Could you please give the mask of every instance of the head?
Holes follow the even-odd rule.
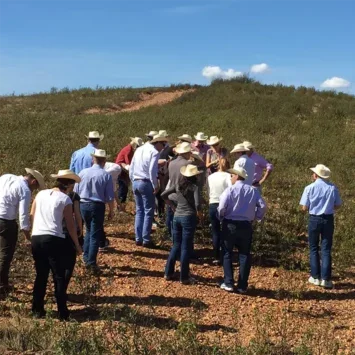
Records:
[[[316,173],[313,173],[312,176],[312,181],[315,181],[320,178]]]
[[[135,150],[139,147],[143,145],[143,143],[142,139],[138,137],[133,137],[135,138],[131,138],[130,146],[131,145],[133,149],[134,150]]]
[[[55,182],[53,187],[58,188],[61,192],[68,193],[69,193],[74,190],[72,189],[74,188],[75,180],[63,178],[57,178]]]
[[[238,181],[242,181],[246,180],[242,177],[236,174],[232,174],[231,178],[232,184],[234,184]]]
[[[157,141],[159,142],[152,143],[156,150],[160,152],[161,151],[164,149],[167,143],[168,142],[162,141]]]
[[[254,151],[254,147],[252,143],[248,141],[245,141],[242,143],[244,146],[245,147],[249,150],[246,153],[249,158],[253,153]]]
[[[31,192],[35,191],[35,190],[39,189],[40,186],[37,180],[33,175],[28,173],[24,177],[28,184],[28,186]]]
[[[241,156],[246,154],[248,152],[244,151],[239,151],[241,152],[235,152],[236,159],[239,159]]]
[[[197,140],[197,146],[203,146],[205,144],[205,140]]]
[[[220,158],[219,163],[219,171],[224,172],[226,172],[229,168],[230,170],[230,163],[228,159],[224,158]]]
[[[90,143],[96,148],[98,148],[100,143],[100,138],[88,138],[88,143]]]
[[[107,160],[106,157],[99,157],[93,156],[93,162],[94,164],[98,164],[99,166],[103,168],[104,167]]]

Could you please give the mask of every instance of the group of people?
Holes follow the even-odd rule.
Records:
[[[235,145],[230,152],[222,145],[222,138],[217,136],[209,137],[199,131],[194,138],[187,134],[180,135],[177,142],[171,144],[169,136],[165,130],[147,132],[145,142],[140,137],[132,137],[129,144],[122,148],[114,162],[109,162],[106,152],[98,147],[105,136],[94,130],[87,135],[88,145],[72,153],[70,168],[51,175],[53,187],[46,190],[44,177],[36,170],[27,168],[24,177],[6,173],[0,177],[0,292],[5,295],[10,291],[9,272],[18,238],[18,216],[20,229],[31,246],[36,273],[33,291],[32,313],[42,318],[45,314],[44,302],[49,273],[52,271],[59,317],[66,320],[69,316],[67,305],[67,290],[75,265],[77,255],[82,255],[87,271],[96,274],[101,272],[96,260],[100,248],[105,249],[109,244],[104,229],[105,210],[108,206],[108,218],[112,219],[116,211],[125,212],[128,192],[131,185],[135,203],[135,241],[137,246],[155,248],[151,235],[153,223],[165,217],[166,230],[173,243],[166,265],[164,276],[166,280],[174,280],[176,260],[180,260],[180,283],[189,284],[196,282],[190,273],[190,260],[196,256],[194,249],[194,236],[198,223],[204,219],[203,206],[208,204],[213,250],[213,263],[223,266],[224,278],[220,288],[229,292],[246,293],[251,266],[251,251],[253,236],[253,222],[263,220],[267,207],[262,195],[262,186],[273,170],[273,165],[255,151],[253,143],[246,141]],[[338,189],[328,181],[331,172],[326,166],[319,164],[312,169],[314,182],[305,188],[300,203],[304,211],[309,211],[309,236],[311,275],[308,282],[331,289],[331,251],[334,228],[334,210],[341,205]],[[239,251],[239,276],[235,285],[232,259],[234,247]],[[39,189],[37,194],[30,210],[31,192]],[[230,157],[235,157],[234,166],[230,164]],[[318,252],[321,238],[321,260]]]

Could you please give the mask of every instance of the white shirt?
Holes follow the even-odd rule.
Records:
[[[64,208],[68,205],[72,204],[71,198],[62,192],[50,189],[46,189],[48,190],[43,190],[38,193],[35,200],[36,202],[36,207],[34,219],[33,224],[32,235],[49,235],[56,236],[61,238],[65,238],[63,231],[63,216]]]
[[[30,217],[29,208],[31,200],[31,192],[26,181],[23,176],[18,176],[11,174],[6,174],[0,177],[0,218],[7,220],[16,220],[19,214],[20,229],[30,231]]]
[[[235,168],[239,167],[245,169],[247,173],[248,177],[244,182],[249,185],[252,185],[254,177],[255,171],[255,162],[250,158],[246,155],[243,155],[235,162],[234,167]]]
[[[219,198],[226,188],[232,186],[231,177],[230,173],[224,172],[215,172],[208,177],[209,199],[209,204],[215,203],[219,203]]]
[[[113,184],[113,189],[115,193],[117,189],[117,184],[118,178],[122,171],[122,170],[121,166],[115,163],[111,162],[106,162],[104,168],[105,171],[111,175]]]

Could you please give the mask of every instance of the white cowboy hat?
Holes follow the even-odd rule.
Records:
[[[187,142],[182,142],[176,146],[175,151],[178,154],[182,154],[191,152],[191,144]]]
[[[231,174],[236,175],[237,175],[245,179],[249,176],[248,175],[245,169],[241,168],[242,167],[238,167],[236,168],[226,170]]]
[[[180,140],[185,141],[190,143],[192,142],[192,138],[191,136],[187,134],[183,134],[183,135],[177,138]]]
[[[208,138],[208,136],[205,136],[203,132],[198,132],[196,136],[195,134],[195,139],[199,141],[206,141]]]
[[[58,174],[52,174],[50,175],[52,178],[59,179],[57,178],[69,179],[73,180],[77,183],[80,183],[81,179],[78,175],[73,172],[72,170],[67,169],[65,170],[60,170],[59,169]]]
[[[206,143],[211,146],[219,144],[223,139],[224,138],[219,138],[216,136],[211,136],[209,140],[208,139]]]
[[[41,190],[45,189],[45,184],[43,175],[38,171],[30,168],[25,168],[27,174],[31,174],[37,181],[39,186],[39,190]]]
[[[314,167],[309,169],[311,170],[317,175],[322,178],[327,179],[330,177],[331,172],[329,168],[322,164],[319,164]]]
[[[166,130],[159,130],[158,134],[166,137],[169,137],[169,135]]]
[[[254,149],[255,148],[253,144],[252,143],[248,141],[244,141],[242,144],[247,148],[250,150],[250,149]]]
[[[242,144],[237,144],[237,146],[236,144],[231,152],[232,153],[240,152],[249,151],[249,149]]]
[[[101,149],[95,149],[95,150],[92,154],[91,152],[91,156],[99,158],[109,158],[109,155],[106,155],[106,151]]]
[[[158,134],[152,137],[154,138],[148,143],[154,144],[152,143],[161,142],[167,142],[168,140],[166,136],[164,135]]]
[[[104,136],[103,134],[100,135],[98,131],[92,131],[90,132],[89,132],[88,136],[84,136],[88,139],[98,139],[103,140]]]
[[[149,137],[153,137],[158,134],[158,131],[150,131],[149,133],[145,134],[145,135]]]
[[[201,173],[195,165],[189,164],[186,166],[184,166],[180,168],[180,171],[183,176],[187,177],[191,177],[197,175],[199,175]]]
[[[139,147],[143,145],[144,144],[142,139],[139,137],[130,137],[131,141],[131,145],[133,143],[137,146]]]

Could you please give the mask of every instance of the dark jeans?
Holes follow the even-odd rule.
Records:
[[[80,203],[81,214],[85,224],[86,232],[84,240],[83,257],[84,261],[87,266],[96,266],[97,262],[96,261],[100,243],[104,238],[104,227],[105,207],[105,203],[93,202],[87,203]]]
[[[69,313],[66,302],[67,301],[65,279],[65,272],[66,268],[65,259],[66,249],[67,243],[65,239],[49,235],[38,235],[36,236],[32,236],[32,252],[35,263],[36,275],[33,292],[33,296],[32,311],[37,314],[44,315],[44,301],[49,273],[50,269],[52,271],[55,290],[55,294],[59,315],[60,317],[65,319],[68,317]]]
[[[66,234],[66,241],[65,262],[65,290],[67,291],[70,282],[74,269],[76,262],[76,249],[74,244],[70,236],[71,235]]]
[[[121,203],[125,203],[127,199],[128,191],[128,186],[127,181],[122,179],[118,178],[118,197]]]
[[[329,280],[331,279],[331,268],[332,264],[331,253],[334,229],[334,219],[333,215],[324,215],[318,216],[314,215],[310,215],[308,228],[309,238],[310,254],[311,276],[316,279]],[[320,238],[321,240],[321,259],[322,263],[320,263],[319,248]]]
[[[173,227],[173,246],[168,258],[165,270],[165,276],[172,276],[175,270],[175,264],[178,257],[180,254],[180,280],[183,281],[189,279],[189,265],[190,257],[192,253],[193,249],[193,242],[197,221],[196,215],[192,215],[188,216],[174,216]]]
[[[215,259],[220,259],[221,241],[221,225],[220,221],[217,217],[217,211],[219,204],[217,203],[213,203],[209,205],[209,215],[212,228],[212,238],[214,254]]]
[[[173,231],[173,225],[174,213],[170,206],[167,205],[166,214],[166,227],[170,236],[171,240],[172,239]]]
[[[164,214],[165,206],[165,202],[162,198],[161,195],[162,191],[159,191],[156,195],[156,199],[157,213],[159,218],[162,218]]]
[[[247,221],[241,221],[223,220],[222,225],[222,245],[223,257],[224,283],[230,287],[234,287],[234,278],[232,261],[233,259],[233,249],[235,245],[239,252],[239,260],[240,264],[239,269],[239,276],[237,286],[240,289],[246,290],[248,286],[248,282],[251,266],[251,259],[252,229],[251,223]]]
[[[18,226],[16,220],[8,220],[0,219],[0,289],[6,289],[9,285],[9,274],[10,266],[12,261],[16,246],[18,238]]]

